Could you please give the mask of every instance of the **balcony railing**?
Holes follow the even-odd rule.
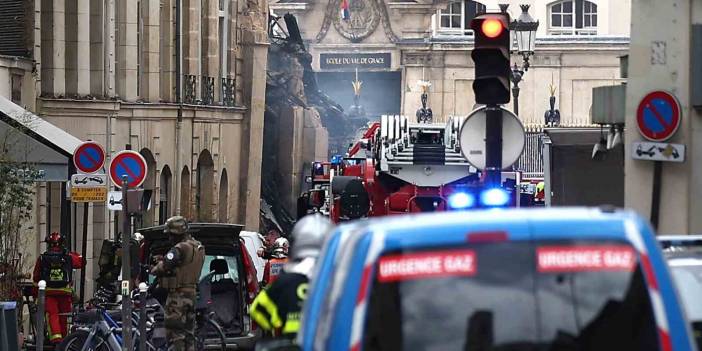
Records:
[[[197,76],[193,75],[184,75],[183,90],[183,102],[187,104],[195,104],[197,101]]]
[[[221,78],[221,90],[222,102],[224,106],[235,106],[235,80],[232,78]]]
[[[205,105],[211,105],[214,103],[215,89],[214,85],[215,81],[214,77],[203,76],[202,78],[201,103]]]

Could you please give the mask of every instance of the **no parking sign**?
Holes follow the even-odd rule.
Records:
[[[664,141],[670,138],[677,130],[681,121],[681,108],[679,103],[673,95],[664,91],[653,91],[645,96],[641,101],[637,110],[637,126],[642,136],[649,140],[657,142]]]
[[[142,155],[135,151],[127,150],[119,152],[112,158],[109,169],[109,174],[114,185],[118,187],[122,187],[122,177],[126,175],[129,188],[135,188],[141,185],[145,180],[147,172],[147,167],[146,162]]]
[[[89,174],[94,173],[100,170],[104,164],[105,160],[105,152],[103,148],[99,143],[92,141],[86,141],[77,147],[73,154],[73,161],[76,168],[79,172]]]

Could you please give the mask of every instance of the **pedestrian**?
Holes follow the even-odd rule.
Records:
[[[288,263],[289,242],[286,238],[280,237],[273,243],[272,258],[266,262],[263,278],[263,286],[266,286],[274,282],[283,271],[284,266]]]
[[[64,247],[64,238],[59,232],[53,232],[46,237],[47,249],[36,261],[33,274],[33,279],[36,284],[41,280],[46,281],[45,300],[45,307],[47,322],[47,330],[50,344],[59,344],[68,333],[67,315],[72,311],[73,295],[73,270],[85,268],[85,260],[79,253],[70,251]]]
[[[159,286],[168,291],[165,307],[165,325],[168,339],[174,351],[195,350],[195,306],[198,280],[205,258],[205,250],[203,245],[188,233],[188,225],[186,219],[181,216],[173,216],[166,221],[164,232],[168,234],[173,246],[150,271],[159,278]]]
[[[301,218],[293,229],[292,235],[291,260],[285,267],[284,272],[258,295],[251,306],[251,316],[261,328],[273,336],[282,336],[291,339],[295,337],[300,327],[300,320],[303,304],[306,298],[308,286],[316,260],[319,255],[326,236],[331,230],[333,226],[329,219],[319,214],[313,214]]]

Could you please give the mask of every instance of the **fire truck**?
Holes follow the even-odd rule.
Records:
[[[411,122],[406,116],[392,115],[382,115],[379,122],[371,123],[344,157],[336,156],[329,162],[314,162],[306,179],[311,187],[298,198],[298,217],[315,212],[327,215],[336,222],[361,218],[421,212],[447,211],[483,207],[517,206],[519,174],[504,172],[502,187],[493,189],[484,189],[481,172],[470,164],[461,152],[460,133],[465,117],[449,117],[447,123]]]

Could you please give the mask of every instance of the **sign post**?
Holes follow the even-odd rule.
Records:
[[[122,348],[125,351],[132,351],[131,324],[131,269],[130,242],[131,238],[130,227],[130,219],[128,206],[125,200],[123,204],[122,229],[122,306],[123,339],[124,341]],[[121,183],[114,184],[121,184],[122,189],[122,198],[126,199],[129,186],[128,175],[123,175]]]
[[[681,120],[681,107],[676,97],[666,91],[653,91],[646,95],[638,105],[636,117],[638,130],[643,137],[653,142],[663,142],[672,137],[679,127]],[[684,145],[670,144],[664,147],[656,143],[635,143],[632,157],[636,159],[648,159],[654,161],[652,198],[650,220],[654,228],[658,227],[660,208],[662,161],[669,161],[682,162],[684,158]]]
[[[103,168],[105,161],[105,152],[103,147],[99,143],[92,141],[86,141],[77,147],[73,154],[73,161],[76,168],[82,174],[76,174],[71,177],[71,201],[74,203],[83,202],[83,216],[82,255],[85,257],[87,250],[87,238],[88,234],[87,230],[88,222],[89,202],[104,202],[107,191],[106,178],[105,174],[94,174]],[[80,291],[79,300],[82,305],[85,300],[85,278],[86,270],[82,268],[80,278]]]
[[[123,333],[124,342],[122,348],[124,351],[129,351],[133,350],[131,314],[132,303],[131,298],[132,286],[130,245],[132,236],[131,229],[131,222],[129,201],[127,201],[129,192],[129,188],[137,188],[144,182],[147,172],[147,167],[145,159],[137,152],[130,150],[124,150],[116,154],[112,159],[109,168],[109,174],[110,178],[115,185],[121,189],[122,231],[122,285],[121,289],[122,297],[122,311]],[[109,203],[115,202],[113,196],[110,197],[114,200]]]

